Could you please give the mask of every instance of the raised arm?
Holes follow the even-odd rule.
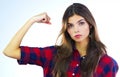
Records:
[[[20,45],[23,38],[26,33],[32,25],[33,24],[36,22],[39,23],[43,23],[50,24],[50,17],[46,14],[48,13],[43,13],[39,14],[35,16],[34,16],[27,21],[22,27],[14,36],[6,47],[3,52],[6,56],[17,59],[20,59],[21,54],[20,53]]]

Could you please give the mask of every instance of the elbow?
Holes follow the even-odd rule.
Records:
[[[3,53],[5,56],[10,56],[8,51],[4,50]]]
[[[13,52],[12,51],[14,50],[12,50],[9,48],[10,49],[6,48],[3,50],[3,54],[8,57],[12,57]]]
[[[6,48],[3,52],[4,55],[8,57],[16,59],[20,59],[20,49],[12,50],[6,50]]]

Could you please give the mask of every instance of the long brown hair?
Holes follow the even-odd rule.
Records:
[[[67,25],[69,17],[73,16],[75,14],[79,15],[85,18],[85,19],[89,25],[90,27],[90,31],[89,38],[90,38],[87,48],[86,59],[85,57],[84,61],[81,61],[80,68],[82,76],[83,77],[91,77],[93,73],[94,72],[100,57],[104,51],[105,52],[106,52],[105,45],[101,42],[99,38],[97,29],[95,20],[94,19],[91,13],[88,8],[84,5],[79,3],[74,3],[68,7],[65,12],[63,16],[62,22],[63,26],[60,33],[59,37],[62,37],[62,40],[60,46],[58,46],[56,45],[58,52],[57,50],[57,54],[55,58],[56,62],[55,66],[53,71],[54,77],[66,77],[66,72],[68,67],[68,63],[69,64],[75,43],[71,38],[67,31]]]

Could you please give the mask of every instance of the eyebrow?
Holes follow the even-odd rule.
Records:
[[[77,21],[77,23],[83,21],[85,21],[85,19],[81,19]]]
[[[85,21],[85,19],[83,18],[79,20],[76,22],[78,23],[82,21]],[[71,23],[66,23],[69,24],[73,24]]]

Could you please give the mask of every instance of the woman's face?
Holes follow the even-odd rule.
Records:
[[[88,41],[89,31],[90,33],[89,25],[84,18],[78,15],[75,15],[71,16],[68,20],[67,27],[68,25],[67,30],[68,33],[74,41],[78,43],[79,42],[80,43],[81,42]]]

